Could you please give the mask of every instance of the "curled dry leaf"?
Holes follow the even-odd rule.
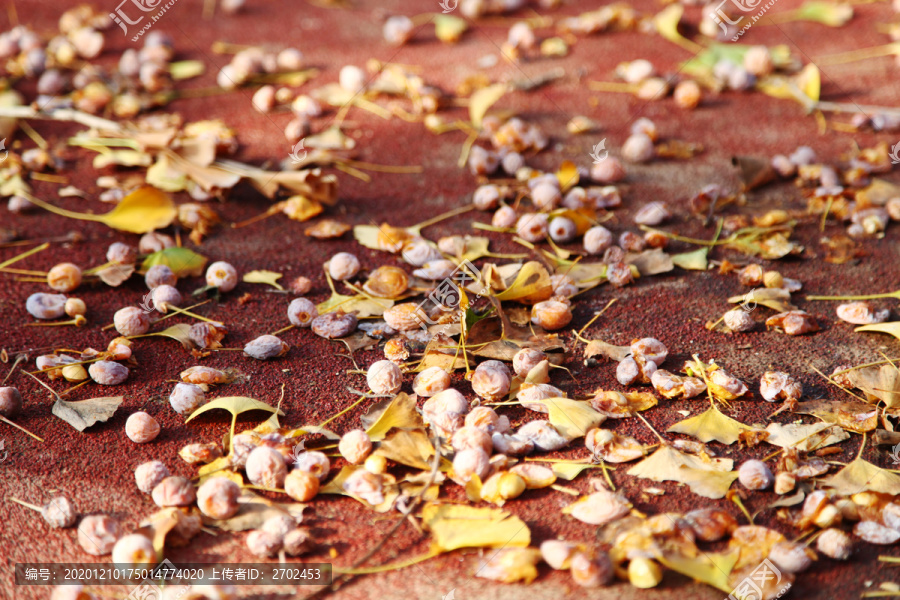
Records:
[[[765,442],[784,448],[793,448],[802,452],[809,452],[847,440],[850,436],[840,427],[823,423],[810,424],[810,425],[794,423],[787,424],[771,423],[765,429],[770,433]]]
[[[52,413],[67,422],[80,432],[98,422],[105,422],[113,415],[124,400],[123,396],[115,397],[101,397],[85,400],[68,402],[58,398],[52,408]]]
[[[799,403],[793,410],[794,413],[811,415],[821,419],[825,422],[835,424],[848,431],[859,433],[863,433],[874,430],[878,423],[878,411],[872,405],[857,401],[838,401],[817,400]]]
[[[351,226],[332,219],[324,219],[305,228],[304,235],[318,239],[335,239],[340,237],[353,228]]]

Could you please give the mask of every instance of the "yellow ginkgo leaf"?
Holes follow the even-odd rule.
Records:
[[[548,419],[561,435],[570,440],[585,436],[589,430],[601,424],[607,418],[594,409],[589,402],[558,397],[541,400],[537,402],[544,405],[548,411]]]
[[[192,420],[199,415],[207,412],[211,410],[220,409],[226,410],[232,414],[232,421],[229,440],[229,447],[234,436],[234,432],[237,416],[242,413],[253,410],[261,410],[271,412],[276,412],[281,415],[285,414],[278,409],[258,400],[247,397],[235,396],[231,397],[223,397],[215,399],[202,406],[193,412],[185,421],[186,423]]]
[[[71,211],[57,207],[35,197],[29,195],[28,200],[49,211],[62,216],[76,219],[101,222],[112,228],[133,233],[141,234],[166,227],[171,224],[177,214],[177,209],[173,201],[165,192],[150,186],[144,186],[125,196],[119,204],[110,212],[100,215]]]
[[[740,554],[736,549],[727,552],[715,553],[706,551],[698,553],[694,556],[688,556],[671,551],[664,551],[663,555],[655,558],[663,565],[696,581],[700,581],[716,588],[726,593],[734,592],[734,586],[730,583],[729,576],[735,565]]]
[[[277,282],[284,274],[266,270],[255,270],[244,274],[242,281],[249,283],[256,283],[267,284],[272,286],[279,290],[285,289],[279,284]]]
[[[556,174],[558,180],[562,191],[565,192],[579,183],[579,174],[577,166],[571,161],[565,160],[560,166]]]
[[[894,496],[900,494],[900,476],[885,469],[880,468],[873,464],[860,458],[857,458],[835,474],[823,482],[823,486],[834,490],[838,495],[849,496],[866,491],[888,494]]]
[[[850,436],[839,426],[826,423],[805,424],[797,423],[782,424],[778,423],[771,423],[765,428],[769,435],[764,441],[770,444],[784,448],[792,448],[800,452],[809,452],[847,440]]]
[[[391,429],[419,429],[424,427],[424,422],[416,409],[416,396],[410,396],[404,393],[400,393],[392,399],[380,402],[373,406],[366,415],[360,419],[366,428],[366,432],[372,441],[382,441]]]
[[[549,274],[546,269],[540,262],[531,261],[524,264],[517,274],[515,279],[506,289],[495,296],[499,301],[514,300],[525,303],[535,303],[549,298],[553,292],[553,288]]]
[[[422,510],[422,521],[424,526],[433,533],[433,549],[444,552],[462,548],[503,547],[527,547],[531,541],[529,528],[521,519],[500,509],[486,508],[478,508],[462,505],[427,503]]]
[[[451,15],[443,14],[437,14],[434,18],[436,37],[443,42],[448,43],[453,43],[457,42],[468,27],[466,20]]]
[[[507,91],[507,84],[503,83],[498,83],[478,90],[471,95],[469,102],[469,114],[472,125],[480,130],[483,119],[485,115],[492,105],[496,103]]]
[[[176,277],[181,278],[200,276],[207,262],[207,258],[187,248],[177,246],[173,246],[148,255],[143,261],[139,272],[143,274],[152,267],[159,264],[168,266]]]
[[[706,462],[698,457],[681,452],[668,445],[664,444],[650,456],[631,468],[627,474],[655,481],[675,481],[688,485],[692,492],[701,496],[716,499],[724,497],[731,485],[738,476],[737,472],[732,472],[733,463],[732,459],[713,458]]]
[[[702,414],[680,421],[669,428],[667,432],[680,433],[694,437],[705,443],[715,440],[727,445],[734,444],[739,438],[742,431],[757,431],[755,428],[748,426],[725,415],[715,407],[711,407]]]
[[[391,300],[378,298],[378,299],[369,298],[363,295],[350,296],[339,294],[335,292],[329,299],[317,305],[318,314],[324,314],[339,309],[346,313],[352,312],[356,312],[358,318],[363,318],[383,315],[384,311],[393,306],[394,302]]]
[[[324,209],[320,202],[311,199],[303,195],[294,195],[279,204],[281,211],[292,220],[303,222],[308,220],[322,213]]]
[[[373,453],[395,462],[419,469],[431,469],[430,459],[434,454],[434,448],[425,433],[421,430],[398,430],[382,441],[379,448]]]

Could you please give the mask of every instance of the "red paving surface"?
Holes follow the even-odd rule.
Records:
[[[665,200],[675,207],[706,183],[734,183],[730,159],[735,154],[766,156],[807,144],[828,161],[836,160],[855,143],[896,142],[890,134],[820,132],[796,102],[729,93],[707,99],[699,110],[684,113],[669,100],[647,104],[623,94],[596,95],[586,91],[586,80],[611,80],[618,61],[647,57],[664,73],[673,73],[690,54],[658,37],[626,32],[580,38],[569,56],[511,66],[502,62],[485,72],[493,79],[533,77],[562,65],[567,77],[538,91],[509,93],[499,104],[539,124],[552,138],[551,149],[529,159],[529,165],[552,170],[565,158],[586,166],[597,134],[571,138],[564,125],[576,113],[598,120],[614,154],[638,113],[655,120],[663,137],[704,144],[706,151],[693,161],[660,161],[631,169],[613,231],[630,224],[634,210],[649,200]],[[168,407],[167,395],[179,372],[197,362],[172,341],[155,338],[136,345],[137,362],[127,382],[114,390],[85,387],[74,393],[75,400],[113,393],[126,396],[116,416],[82,434],[52,415],[50,394],[22,374],[11,379],[27,400],[18,422],[46,439],[42,444],[0,424],[9,456],[0,466],[1,494],[41,504],[56,490],[66,494],[82,513],[111,512],[130,530],[156,507],[134,486],[133,467],[147,460],[161,459],[179,476],[195,474],[176,454],[186,442],[220,441],[229,421],[218,413],[187,423]],[[822,333],[796,338],[762,330],[728,337],[702,328],[727,308],[725,298],[742,291],[734,276],[676,271],[616,291],[605,286],[580,297],[572,326],[579,328],[614,296],[618,301],[587,333],[619,345],[650,334],[669,347],[671,366],[695,353],[718,361],[757,390],[759,377],[768,367],[791,371],[804,383],[807,398],[840,398],[807,365],[829,371],[838,364],[878,360],[878,350],[895,356],[898,342],[888,337],[853,334],[851,326],[836,321],[828,303],[808,303],[797,293],[793,302],[821,317]],[[435,10],[437,2],[364,2],[343,11],[290,2],[253,2],[243,14],[202,21],[200,1],[182,0],[153,28],[173,36],[179,58],[204,60],[210,71],[187,87],[213,86],[215,67],[227,59],[209,52],[213,41],[299,47],[322,72],[305,90],[337,79],[338,67],[375,58],[420,66],[426,79],[450,91],[474,70],[479,57],[497,53],[506,28],[496,24],[476,25],[457,46],[442,45],[423,29],[412,44],[396,50],[381,42],[381,18],[393,13],[412,15]],[[421,175],[374,174],[369,184],[339,173],[341,202],[329,214],[354,225],[386,220],[395,225],[410,225],[468,202],[476,180],[455,166],[463,134],[431,136],[419,125],[353,110],[347,131],[358,140],[358,160],[425,167]],[[532,586],[496,584],[473,578],[480,552],[455,552],[399,572],[361,578],[332,595],[336,598],[439,598],[454,588],[457,599],[558,598],[722,598],[722,593],[668,572],[660,588],[642,592],[621,581],[609,589],[588,591],[575,587],[568,574],[543,568]],[[248,395],[274,404],[284,383],[283,425],[319,423],[354,401],[347,388],[364,386],[338,345],[296,329],[283,336],[294,347],[284,359],[260,363],[228,351],[211,355],[202,364],[241,369],[250,379],[221,390],[222,395]],[[318,302],[328,297],[320,266],[335,251],[354,251],[367,269],[400,262],[396,257],[358,247],[349,236],[339,241],[312,241],[301,233],[305,226],[279,216],[240,230],[219,229],[197,249],[212,260],[228,260],[241,271],[268,269],[284,273],[284,281],[306,274],[316,282],[311,297]],[[0,346],[10,352],[52,346],[104,348],[114,334],[100,330],[118,308],[137,304],[146,290],[138,277],[117,289],[84,286],[76,293],[88,304],[90,325],[82,329],[29,328],[23,300],[46,286],[0,277]],[[889,291],[900,285],[900,250],[896,225],[883,240],[864,242],[860,262],[838,266],[822,262],[818,228],[812,222],[799,226],[795,237],[807,247],[804,255],[769,266],[804,282],[807,293]],[[14,562],[91,560],[76,544],[75,529],[51,530],[35,513],[4,500],[0,506],[0,598],[45,598],[49,588],[13,588],[11,575]],[[190,119],[217,117],[235,129],[242,144],[237,158],[254,164],[280,161],[289,150],[281,134],[290,114],[261,115],[250,109],[250,91],[174,102],[170,108]],[[786,44],[806,61],[827,54],[889,41],[875,27],[892,17],[884,3],[858,6],[852,24],[837,31],[806,22],[754,27],[744,38],[749,43]],[[353,564],[391,525],[395,516],[374,514],[349,498],[319,496],[305,514],[323,548],[306,559],[329,561],[328,548],[338,551],[337,565]],[[44,270],[65,259],[85,267],[100,264],[111,241],[136,242],[136,236],[43,213],[15,217],[3,210],[0,220],[26,239],[79,231],[86,241],[71,247],[57,245],[20,265]],[[235,291],[197,311],[228,323],[227,347],[241,347],[249,339],[284,327],[287,297],[242,282]],[[856,598],[867,583],[895,580],[894,570],[875,561],[879,554],[897,555],[897,549],[863,545],[849,563],[821,560],[797,581],[794,598]],[[886,58],[823,69],[823,99],[892,106],[900,100],[896,66]],[[593,543],[597,531],[559,512],[572,498],[555,492],[534,491],[506,506],[530,526],[534,543],[554,536]],[[717,505],[739,513],[729,502],[702,499],[671,483],[654,484],[667,492],[659,499],[640,494],[650,484],[623,475],[612,477],[639,510],[651,513]],[[246,551],[242,534],[199,535],[190,546],[166,551],[171,561],[255,561]],[[612,364],[586,369],[578,346],[568,364],[576,380],[554,374],[554,383],[573,396],[598,388],[618,389]],[[239,186],[218,209],[227,221],[240,221],[264,211],[269,203],[247,186]],[[744,212],[761,212],[764,207],[804,208],[804,201],[791,183],[754,191]],[[19,19],[48,34],[62,10],[78,1],[17,2]],[[135,410],[147,410],[164,429],[154,443],[135,446],[124,437],[124,420]],[[428,540],[405,525],[375,560],[384,562],[425,552]],[[90,195],[98,193],[89,154],[68,150],[67,177]],[[661,431],[683,417],[676,410],[704,410],[703,401],[664,402],[645,416]],[[757,397],[734,404],[733,416],[745,422],[762,421],[774,408]],[[467,214],[425,231],[427,237],[471,233],[471,219],[487,222],[487,216]],[[58,200],[51,185],[37,183],[36,193],[65,207],[105,211],[97,202],[74,199]],[[682,209],[669,228],[689,236],[712,235]],[[60,143],[78,127],[37,122],[33,126],[53,144]],[[606,423],[649,444],[655,440],[637,419]],[[310,589],[244,590],[243,596],[257,598],[305,597]],[[113,60],[131,43],[109,29],[105,60]],[[506,236],[488,233],[495,252],[519,252]],[[358,426],[360,409],[331,424],[339,432]],[[751,513],[775,499],[772,493],[755,493],[747,502]],[[594,5],[583,1],[559,8],[554,14],[576,14]],[[855,435],[835,459],[848,461],[859,446]],[[515,426],[532,417],[519,408],[506,408]],[[464,499],[460,487],[448,483],[441,492],[449,499]],[[884,467],[885,452],[868,447],[864,456]],[[660,10],[656,3],[639,0],[634,6],[645,15]],[[363,366],[382,356],[375,350],[356,354]],[[772,450],[764,444],[739,456],[763,456]],[[180,283],[183,292],[201,286],[195,278]],[[253,427],[259,418],[240,418],[239,429]],[[701,9],[687,9],[687,20],[696,24]],[[587,491],[587,476],[569,485]],[[741,257],[718,249],[714,258]],[[716,445],[721,457],[738,451]],[[774,524],[769,510],[757,522]],[[251,300],[242,306],[236,300],[247,292]],[[562,454],[583,457],[583,447]],[[798,4],[781,0],[778,11]],[[4,249],[0,261],[18,252]],[[830,223],[825,234],[841,232]]]

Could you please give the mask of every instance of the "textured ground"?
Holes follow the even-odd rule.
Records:
[[[645,56],[664,73],[674,73],[689,53],[660,38],[627,31],[579,39],[568,57],[511,65],[501,62],[486,71],[492,79],[534,77],[561,65],[567,75],[550,87],[507,95],[500,104],[538,123],[553,138],[551,149],[529,160],[530,165],[553,170],[564,158],[588,166],[590,147],[603,136],[613,150],[625,140],[630,122],[640,114],[655,120],[663,137],[704,144],[705,152],[693,161],[660,161],[631,170],[612,229],[631,223],[633,211],[649,200],[664,200],[675,206],[707,183],[734,183],[730,159],[735,154],[769,156],[807,143],[827,160],[836,160],[856,143],[897,142],[889,135],[820,132],[798,104],[759,95],[721,94],[688,114],[669,101],[647,104],[625,94],[596,95],[587,91],[586,80],[612,80],[616,63]],[[219,441],[229,424],[221,414],[201,417],[186,426],[165,400],[178,373],[196,362],[173,341],[157,339],[138,346],[138,366],[119,391],[126,398],[116,417],[81,434],[50,414],[52,399],[32,380],[18,374],[11,380],[26,396],[26,410],[16,421],[46,439],[41,444],[0,423],[9,455],[0,465],[0,494],[41,504],[57,489],[70,497],[82,513],[109,512],[121,519],[127,531],[155,507],[133,484],[133,467],[149,459],[163,459],[176,474],[191,476],[194,470],[176,458],[179,447],[193,441]],[[834,318],[831,306],[795,297],[795,303],[821,317],[823,332],[798,339],[762,330],[731,336],[706,331],[702,325],[726,309],[725,297],[741,292],[734,276],[676,270],[617,291],[605,286],[580,297],[572,326],[579,328],[614,296],[619,301],[585,333],[619,345],[650,334],[671,348],[673,365],[695,353],[718,360],[746,382],[756,382],[764,370],[775,367],[797,374],[811,398],[840,398],[810,368],[829,371],[838,364],[877,360],[879,351],[895,356],[899,346],[893,338],[857,334]],[[154,28],[173,36],[180,57],[207,61],[209,73],[189,86],[206,88],[227,58],[210,52],[213,41],[299,47],[322,73],[309,87],[336,80],[339,67],[373,58],[420,66],[425,78],[450,90],[475,70],[478,58],[497,53],[509,23],[477,23],[458,46],[444,46],[423,30],[411,45],[396,50],[382,43],[380,21],[388,13],[416,14],[438,10],[436,2],[362,2],[341,11],[305,3],[253,1],[243,14],[202,21],[199,0],[180,0]],[[476,180],[456,166],[463,134],[431,136],[418,125],[353,110],[347,131],[358,141],[359,160],[424,167],[422,175],[374,174],[369,184],[339,173],[341,201],[330,215],[352,224],[386,221],[407,226],[468,202]],[[546,569],[532,586],[500,585],[473,578],[480,552],[457,552],[402,571],[358,579],[332,596],[343,599],[396,597],[437,599],[454,589],[457,599],[562,598],[721,598],[722,593],[669,573],[660,588],[642,592],[621,581],[608,590],[585,591],[574,586],[568,574]],[[274,403],[285,384],[284,425],[319,423],[354,401],[347,388],[364,386],[338,345],[296,329],[283,336],[294,347],[285,359],[259,363],[227,351],[212,355],[202,363],[216,367],[236,366],[251,377],[226,391]],[[329,296],[319,267],[333,252],[356,252],[366,269],[400,262],[392,256],[358,247],[350,238],[319,243],[302,235],[303,225],[279,216],[238,231],[220,229],[198,248],[206,257],[230,261],[240,270],[266,269],[314,278],[313,300]],[[29,328],[23,300],[45,286],[0,276],[0,346],[11,354],[27,350],[33,359],[45,347],[104,348],[112,334],[100,330],[118,308],[138,303],[146,289],[137,278],[117,289],[83,288],[77,292],[88,304],[91,326],[80,329]],[[895,290],[900,282],[900,248],[896,226],[882,240],[865,242],[859,262],[837,266],[823,262],[816,224],[800,225],[796,237],[807,247],[802,256],[767,266],[804,282],[806,293],[860,293]],[[48,588],[13,588],[10,575],[15,562],[89,560],[76,543],[74,530],[51,530],[34,512],[0,499],[0,598],[47,598]],[[238,159],[256,164],[281,160],[290,150],[281,133],[289,114],[261,115],[250,108],[250,91],[175,102],[170,106],[188,119],[218,117],[236,130],[241,144]],[[754,26],[744,42],[787,45],[807,62],[825,54],[888,42],[875,28],[893,14],[885,3],[859,5],[853,22],[839,31],[808,23]],[[393,523],[394,516],[375,515],[348,498],[320,497],[306,515],[323,548],[308,559],[329,561],[328,548],[336,549],[338,566],[354,563]],[[86,266],[100,264],[111,241],[137,242],[135,236],[42,213],[18,217],[0,209],[0,221],[27,239],[79,231],[86,241],[70,247],[57,244],[22,265],[44,270],[65,259]],[[897,549],[866,546],[848,563],[821,560],[795,585],[794,598],[856,598],[868,583],[896,579],[894,571],[876,561],[877,554],[897,554]],[[286,297],[243,283],[220,302],[197,310],[229,324],[229,348],[285,326]],[[823,68],[823,98],[871,105],[896,106],[900,96],[895,63],[888,58]],[[595,530],[559,513],[571,497],[538,490],[506,506],[529,524],[535,542],[555,537],[593,542]],[[673,483],[663,483],[664,497],[641,495],[647,484],[619,473],[612,477],[639,510],[652,513],[718,505],[738,512],[729,502],[701,499]],[[188,548],[170,550],[170,561],[250,561],[241,536],[201,534]],[[572,335],[565,335],[573,378],[554,375],[554,383],[573,395],[600,387],[616,389],[613,365],[584,368]],[[46,32],[72,0],[33,0],[17,3],[19,20]],[[150,445],[133,445],[123,435],[124,420],[135,410],[146,410],[160,421],[164,432]],[[760,212],[766,207],[804,208],[792,183],[754,191],[744,212]],[[268,202],[248,187],[239,187],[219,209],[228,221],[240,221],[264,211]],[[381,562],[423,553],[428,541],[405,525],[378,556]],[[98,193],[89,154],[70,151],[66,174],[82,190]],[[682,418],[675,409],[705,410],[701,402],[666,402],[646,415],[659,431]],[[489,221],[472,212],[425,231],[430,239],[471,232],[471,220]],[[734,405],[732,416],[746,422],[761,421],[774,408],[757,397]],[[601,133],[572,139],[564,124],[578,113],[602,123]],[[107,210],[95,202],[57,199],[51,186],[37,184],[36,194],[70,208]],[[62,143],[77,127],[37,122],[35,128],[52,143]],[[683,210],[669,227],[686,235],[711,236]],[[653,437],[635,418],[611,424],[618,431],[652,444]],[[311,589],[246,591],[255,598],[303,598]],[[521,250],[502,235],[488,234],[497,253]],[[359,409],[332,423],[339,432],[358,426]],[[118,52],[132,43],[110,29],[108,45]],[[768,446],[746,452],[722,448],[722,456],[764,456]],[[773,500],[772,494],[755,494],[747,506],[752,512]],[[594,5],[575,1],[559,9],[558,14],[576,14]],[[648,15],[661,9],[658,3],[640,0],[634,6]],[[860,442],[855,435],[836,460],[848,460]],[[867,448],[865,457],[885,467],[883,451]],[[360,365],[379,359],[380,350],[356,354]],[[524,410],[506,409],[516,425],[525,419]],[[458,486],[448,485],[445,492],[452,499],[464,499]],[[75,400],[106,393],[83,387]],[[255,415],[239,420],[239,429],[259,422]],[[570,485],[584,492],[589,484],[583,476]],[[700,8],[688,8],[688,20],[697,23]],[[184,291],[200,286],[199,279],[181,283]],[[713,258],[741,258],[717,249]],[[19,250],[1,249],[0,262]],[[781,0],[773,12],[796,5]],[[772,523],[770,512],[761,514],[759,523]],[[241,306],[236,299],[246,292],[251,300]],[[825,235],[841,229],[829,223]],[[770,311],[758,308],[757,320]]]

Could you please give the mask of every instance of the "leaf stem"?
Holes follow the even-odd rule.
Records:
[[[43,511],[42,507],[38,506],[37,505],[20,500],[14,497],[8,497],[8,499],[16,503],[41,513]]]

